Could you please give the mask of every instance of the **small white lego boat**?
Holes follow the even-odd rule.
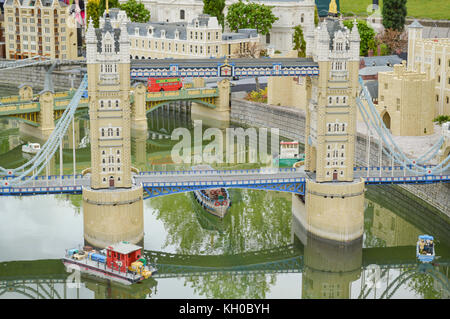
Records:
[[[37,154],[41,148],[39,143],[27,143],[26,145],[22,145],[22,152],[32,154]]]

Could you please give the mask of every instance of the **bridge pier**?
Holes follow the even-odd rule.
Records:
[[[30,85],[22,84],[19,87],[19,96],[21,100],[31,100],[33,97],[33,90],[31,86]]]
[[[191,115],[197,115],[203,117],[209,118],[220,121],[229,121],[230,117],[230,92],[231,94],[230,85],[230,81],[227,79],[223,79],[222,81],[218,82],[219,96],[216,100],[216,108],[212,108],[198,103],[192,102],[191,111]]]
[[[146,86],[142,83],[138,83],[134,88],[134,102],[131,106],[132,117],[131,124],[131,128],[135,130],[146,131],[148,128],[146,113],[146,96],[147,90]]]
[[[40,111],[38,115],[38,126],[34,126],[27,123],[21,122],[19,127],[19,131],[25,135],[27,135],[36,139],[46,141],[49,137],[53,131],[55,127],[54,120],[54,94],[50,91],[44,91],[40,93],[39,101],[40,105]],[[28,93],[23,92],[25,94],[30,94],[30,90]]]
[[[134,152],[135,160],[135,161],[138,166],[138,167],[145,166],[147,162],[146,163],[147,153],[147,130],[132,130],[132,151]]]
[[[83,199],[84,240],[95,247],[103,248],[111,244],[121,241],[126,241],[135,244],[141,241],[144,235],[143,202],[143,188],[141,186],[128,189],[97,190],[83,187],[82,195]]]
[[[309,233],[317,237],[328,240],[348,243],[361,238],[363,234],[364,218],[364,191],[365,187],[363,179],[352,182],[334,182],[319,183],[307,178],[306,181],[306,192],[304,197],[305,203],[303,208],[300,207],[293,212],[293,219]],[[298,207],[301,203],[301,199],[293,194],[292,205]]]

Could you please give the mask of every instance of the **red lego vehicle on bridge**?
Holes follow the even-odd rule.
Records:
[[[181,89],[183,86],[183,84],[180,78],[148,78],[148,92],[172,91],[176,91]]]

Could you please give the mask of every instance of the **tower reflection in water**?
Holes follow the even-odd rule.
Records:
[[[306,231],[300,222],[298,216],[305,208],[301,197],[294,194],[292,197],[292,234],[294,242],[298,238],[304,246],[303,266],[302,277],[302,298],[307,299],[347,299],[351,297],[351,283],[361,278],[362,258],[362,248],[363,238],[361,237],[346,244],[323,239],[317,237]]]
[[[356,240],[349,244],[343,245],[326,241],[307,235],[307,241],[304,245],[304,267],[302,277],[302,298],[325,299],[347,299],[351,297],[351,284],[360,278],[361,274],[362,258],[362,239]]]

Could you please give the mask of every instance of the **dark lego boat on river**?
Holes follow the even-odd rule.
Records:
[[[199,204],[209,213],[222,218],[225,216],[228,210],[231,205],[231,199],[228,190],[224,188],[214,188],[210,189],[206,189],[198,190],[193,191],[194,197]],[[195,171],[206,170],[214,170],[211,166],[207,165],[198,165],[191,168]]]

